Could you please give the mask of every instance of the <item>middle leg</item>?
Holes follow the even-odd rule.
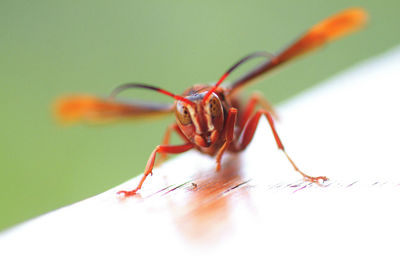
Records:
[[[271,113],[266,110],[259,110],[246,122],[239,139],[237,143],[235,144],[235,148],[239,151],[244,150],[248,145],[252,139],[261,117],[263,115],[266,117],[273,133],[276,142],[279,149],[282,150],[285,155],[295,170],[300,173],[305,181],[316,183],[319,183],[320,180],[326,181],[328,179],[324,176],[314,177],[310,176],[301,171],[294,162],[289,156],[285,150],[281,140],[280,139],[276,130],[273,119]]]
[[[258,92],[254,92],[250,97],[248,102],[244,108],[244,111],[239,118],[239,123],[238,123],[240,130],[241,128],[242,130],[246,123],[254,112],[255,109],[257,105],[259,105],[265,110],[271,113],[274,119],[278,120],[278,116],[273,107],[269,102],[262,94]]]
[[[189,143],[190,142],[182,132],[176,123],[173,123],[168,126],[163,138],[161,145],[165,146],[170,145],[170,140],[171,134],[174,130],[178,135],[178,136],[182,138],[186,143]],[[167,153],[160,153],[160,157],[157,161],[156,165],[158,165],[165,161],[167,158]]]

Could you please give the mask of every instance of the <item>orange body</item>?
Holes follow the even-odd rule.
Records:
[[[252,139],[261,116],[265,116],[269,123],[278,147],[286,156],[296,171],[300,173],[306,181],[317,182],[328,179],[322,176],[314,177],[307,175],[300,170],[286,152],[274,126],[275,113],[268,101],[258,94],[253,94],[246,105],[242,104],[237,92],[273,69],[288,61],[322,46],[329,41],[336,39],[361,28],[367,22],[367,14],[362,8],[350,8],[330,17],[317,24],[289,46],[276,55],[271,55],[264,52],[257,52],[244,57],[230,68],[219,80],[215,85],[195,85],[186,90],[182,95],[175,95],[161,88],[142,84],[131,83],[122,85],[113,91],[110,98],[106,99],[90,96],[78,96],[63,98],[56,103],[56,113],[63,121],[73,121],[84,120],[90,122],[105,121],[123,118],[135,118],[142,115],[147,115],[169,113],[175,112],[176,122],[168,127],[162,143],[152,152],[148,161],[142,178],[136,189],[129,191],[120,191],[127,196],[135,194],[141,187],[146,178],[152,171],[157,153],[164,155],[181,153],[194,148],[203,153],[216,157],[218,172],[222,156],[226,151],[237,152],[244,150]],[[172,97],[176,100],[174,104],[168,105],[153,103],[130,103],[118,101],[114,98],[119,92],[132,88],[140,88],[155,91]],[[243,63],[255,57],[267,57],[266,61],[253,69],[227,87],[221,87],[220,85],[230,73]],[[185,142],[181,145],[169,145],[170,134],[174,130]],[[262,109],[257,109],[258,105]]]

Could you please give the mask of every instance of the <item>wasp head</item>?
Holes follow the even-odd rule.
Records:
[[[177,101],[175,107],[176,120],[178,125],[182,132],[191,142],[200,147],[209,147],[217,141],[220,134],[223,129],[224,119],[224,114],[222,104],[217,94],[213,93],[206,97],[207,91],[191,94],[185,97],[188,101]]]

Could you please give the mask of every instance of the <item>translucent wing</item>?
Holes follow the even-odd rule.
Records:
[[[126,102],[108,99],[105,99],[94,96],[86,95],[76,95],[74,96],[65,97],[56,101],[54,107],[54,114],[63,122],[75,122],[79,121],[99,123],[100,122],[106,122],[124,119],[135,118],[158,115],[167,114],[172,112],[173,105],[171,104],[152,103],[140,102]]]
[[[262,64],[252,70],[234,82],[231,86],[231,93],[245,86],[259,78],[270,70],[286,62],[306,53],[314,50],[320,47],[326,43],[341,37],[359,29],[366,23],[368,15],[362,8],[351,8],[343,11],[330,17],[315,25],[292,44],[265,63]]]

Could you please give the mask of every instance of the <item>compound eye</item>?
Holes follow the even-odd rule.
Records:
[[[176,115],[178,119],[182,125],[186,125],[190,123],[191,123],[191,119],[189,111],[187,107],[181,104],[178,104],[176,108]]]
[[[221,109],[221,105],[219,101],[216,97],[212,97],[214,98],[211,98],[208,105],[209,105],[209,110],[212,117],[216,117],[220,115],[222,111]]]

